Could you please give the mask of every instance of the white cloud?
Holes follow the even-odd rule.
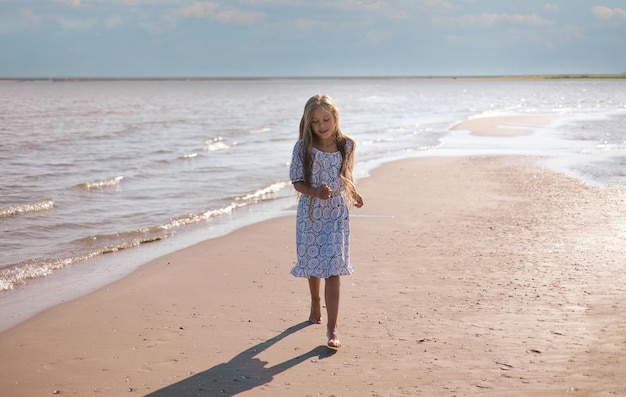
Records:
[[[110,2],[114,4],[118,4],[130,6],[149,5],[167,5],[178,6],[182,3],[186,3],[184,1],[176,0],[109,0],[104,2],[106,3]]]
[[[626,20],[626,9],[618,8],[620,7],[611,8],[604,6],[597,6],[592,8],[592,12],[597,18],[606,19],[610,19],[614,17],[617,18],[621,18]]]
[[[77,7],[81,5],[81,0],[53,0],[54,3],[65,4],[67,4],[72,5]]]
[[[298,5],[300,1],[296,0],[242,0],[242,2],[252,5],[262,5],[266,4],[275,5]]]
[[[35,24],[47,21],[55,23],[63,29],[70,30],[88,30],[94,27],[98,24],[98,18],[73,18],[57,15],[45,15],[37,13],[30,9],[25,8],[20,10],[20,14],[23,19],[24,20],[30,23]]]
[[[526,15],[520,14],[494,14],[484,13],[479,15],[464,15],[459,21],[470,25],[491,26],[503,23],[521,25],[519,24],[536,25],[551,25],[553,22],[535,14]]]
[[[341,8],[345,8],[375,10],[386,8],[386,3],[379,1],[374,2],[372,1],[354,0],[350,0],[344,3],[337,3]]]
[[[613,13],[613,12],[610,8],[603,6],[595,6],[597,7],[593,7],[592,11],[595,16],[599,18],[603,18],[607,19],[611,17]]]
[[[187,18],[204,18],[222,21],[223,22],[245,24],[250,23],[263,17],[262,13],[237,9],[222,9],[219,3],[206,1],[208,2],[197,2],[183,8],[179,9],[177,13]]]
[[[232,22],[236,23],[247,24],[253,22],[262,18],[263,14],[256,12],[233,9],[231,10],[220,11],[214,14],[214,19],[224,22]]]
[[[217,3],[211,2],[196,2],[189,6],[179,9],[178,13],[185,17],[190,17],[203,18],[208,17],[213,14],[214,10],[219,6]]]
[[[445,11],[450,11],[454,9],[454,8],[449,2],[442,0],[421,0],[422,5],[428,8],[444,10]]]

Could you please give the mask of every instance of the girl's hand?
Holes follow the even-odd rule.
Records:
[[[362,197],[358,194],[357,193],[354,201],[354,205],[356,208],[360,208],[364,205]]]
[[[332,193],[332,189],[326,184],[324,183],[319,187],[318,192],[318,197],[321,199],[325,200],[329,199]]]

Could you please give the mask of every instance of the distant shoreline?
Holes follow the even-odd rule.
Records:
[[[622,79],[626,78],[626,72],[621,74],[559,74],[551,75],[547,74],[535,75],[478,75],[474,76],[470,75],[450,76],[230,76],[164,77],[0,77],[0,83],[5,82],[33,82],[37,81],[50,82],[116,81],[246,81],[269,80],[365,80],[379,79],[384,80],[485,80],[524,80],[528,79],[532,80],[543,79]]]

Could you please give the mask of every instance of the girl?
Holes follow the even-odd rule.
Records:
[[[331,98],[326,95],[315,95],[308,100],[305,106],[299,129],[299,139],[294,146],[292,161],[290,167],[290,178],[295,189],[300,195],[297,211],[296,236],[297,263],[290,273],[295,276],[308,278],[311,300],[310,323],[321,324],[321,311],[320,280],[325,278],[325,289],[324,293],[328,320],[327,327],[328,347],[338,348],[342,345],[337,336],[337,321],[340,292],[340,275],[350,275],[354,270],[349,262],[349,202],[358,208],[363,206],[363,201],[354,184],[352,174],[355,144],[354,140],[342,132],[339,123],[339,111]]]

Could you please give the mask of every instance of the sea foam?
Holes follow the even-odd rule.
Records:
[[[38,202],[26,204],[17,205],[3,208],[0,208],[0,217],[5,217],[31,213],[51,210],[54,206],[54,200],[44,200]]]

